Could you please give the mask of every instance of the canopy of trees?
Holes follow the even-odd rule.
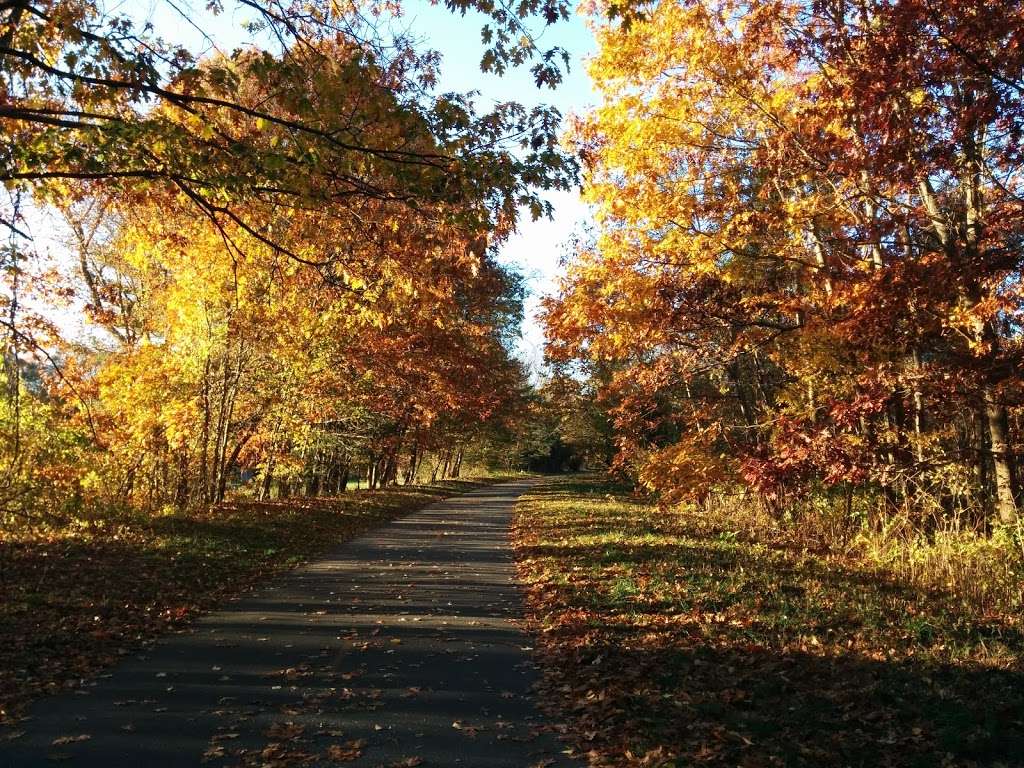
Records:
[[[574,164],[557,147],[558,112],[506,103],[480,115],[469,97],[435,92],[438,58],[403,39],[384,37],[371,20],[397,7],[239,0],[252,17],[248,46],[199,57],[129,16],[113,16],[91,0],[15,0],[0,3],[0,174],[8,196],[0,214],[7,236],[1,302],[5,396],[0,407],[0,511],[9,519],[64,519],[109,507],[173,508],[218,502],[232,486],[247,484],[256,495],[339,492],[354,477],[378,485],[415,477],[429,451],[433,476],[459,474],[463,445],[484,423],[512,417],[525,377],[510,351],[522,314],[522,280],[495,260],[495,248],[514,228],[521,209],[542,216],[547,209],[537,192],[569,184]],[[522,19],[539,14],[546,25],[566,16],[563,4],[524,4],[517,15],[481,6],[492,18],[484,67],[498,69],[532,60],[538,84],[558,80],[560,51],[538,51]],[[38,244],[40,221],[58,231],[60,253],[45,253]],[[70,333],[61,316],[84,316],[86,333]]]
[[[561,296],[546,309],[553,357],[610,373],[602,390],[613,410],[621,467],[670,496],[699,498],[719,488],[746,486],[777,506],[821,488],[879,498],[878,508],[904,507],[923,517],[963,515],[982,524],[1015,521],[1020,503],[1018,467],[1022,418],[1023,157],[1024,9],[1016,2],[666,0],[622,6],[597,2],[600,51],[591,69],[604,104],[574,128],[587,166],[587,193],[598,214],[598,234],[575,256]]]

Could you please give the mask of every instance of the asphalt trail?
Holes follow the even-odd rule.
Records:
[[[168,637],[80,691],[37,701],[17,738],[0,742],[0,765],[12,767],[66,765],[93,767],[226,766],[456,766],[472,768],[521,768],[577,765],[563,757],[558,741],[546,731],[528,695],[534,678],[528,639],[514,623],[522,608],[507,536],[515,499],[535,481],[525,480],[482,489],[440,502],[339,547],[333,556],[301,568],[199,620],[188,631]]]

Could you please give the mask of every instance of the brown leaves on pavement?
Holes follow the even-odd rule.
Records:
[[[28,702],[41,695],[76,688],[84,680],[135,651],[150,640],[252,585],[316,556],[374,526],[449,495],[482,485],[468,481],[454,481],[426,488],[393,488],[372,492],[351,492],[337,498],[298,498],[262,503],[227,503],[215,509],[152,518],[127,513],[64,528],[27,531],[0,531],[0,561],[4,575],[0,582],[0,724],[15,719]],[[285,679],[302,678],[302,669],[281,672]]]
[[[363,750],[367,744],[366,739],[360,739],[347,742],[341,745],[332,745],[327,748],[324,755],[329,759],[338,762],[342,762],[353,761],[362,756]]]

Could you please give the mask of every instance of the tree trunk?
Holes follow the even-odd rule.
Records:
[[[404,485],[410,485],[415,479],[415,475],[417,466],[419,442],[414,440],[409,458],[409,463],[404,478]]]
[[[922,373],[922,364],[919,350],[916,346],[912,352],[912,361],[914,372],[914,384],[912,392],[913,413],[914,447],[915,459],[920,466],[924,461],[924,449],[923,438],[925,427],[925,409],[920,377]]]
[[[221,471],[218,489],[218,500],[223,500],[226,493],[226,484],[229,471],[236,465],[239,455],[252,436],[251,433],[239,438],[230,455],[225,461],[223,470]]]
[[[259,501],[265,501],[270,498],[273,476],[274,465],[273,454],[267,460],[266,466],[264,473],[258,498]]]
[[[989,448],[993,466],[993,477],[995,489],[995,513],[1000,522],[1011,525],[1016,522],[1018,515],[1016,499],[1017,488],[1016,468],[1010,441],[1007,409],[1004,404],[998,401],[991,385],[986,385],[982,391],[984,414],[989,440]]]
[[[217,503],[223,500],[223,490],[226,486],[226,462],[227,445],[230,432],[230,422],[233,412],[234,399],[240,375],[234,375],[230,368],[228,355],[226,353],[223,366],[213,458],[213,471],[211,475],[210,501]],[[234,377],[233,383],[229,380]]]
[[[387,452],[382,473],[384,486],[395,484],[397,481],[399,459],[403,441],[401,435]]]
[[[210,361],[208,356],[204,363],[204,370],[202,382],[202,398],[203,420],[201,432],[201,447],[199,459],[200,465],[200,487],[203,503],[208,503],[211,497],[208,472],[209,466],[209,446],[211,417],[210,406],[209,380],[210,372]]]
[[[177,509],[184,510],[188,505],[190,492],[189,473],[189,454],[187,448],[182,448],[179,453],[178,468],[178,475],[175,493],[175,505]]]

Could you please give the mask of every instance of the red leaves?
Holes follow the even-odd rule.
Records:
[[[995,444],[1019,444],[1021,374],[1024,275],[1022,177],[1024,110],[1019,90],[1024,22],[1017,0],[810,4],[757,1],[658,3],[632,25],[606,28],[593,73],[605,103],[579,122],[577,138],[591,154],[586,193],[600,211],[594,236],[579,249],[557,298],[545,303],[552,355],[590,371],[612,403],[619,468],[670,499],[702,500],[709,491],[734,491],[736,476],[774,500],[845,482],[867,497],[880,486],[894,499],[930,509],[956,502],[1011,521],[1015,516],[1015,463],[988,449],[974,413],[993,386],[1000,388]],[[984,476],[989,462],[1003,464],[995,482]],[[693,436],[709,433],[716,438],[698,446]]]

